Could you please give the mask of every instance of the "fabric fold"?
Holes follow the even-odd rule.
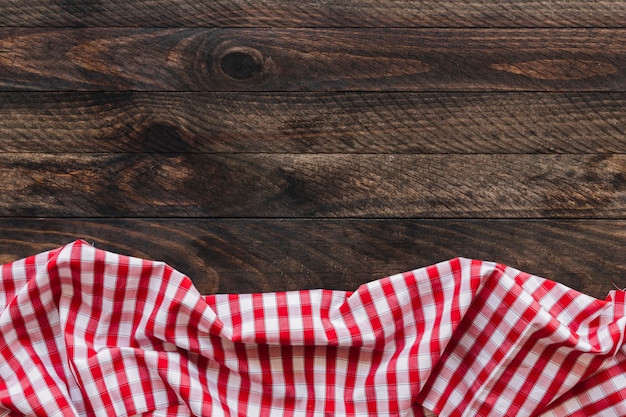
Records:
[[[57,249],[0,266],[0,403],[8,415],[62,416],[333,416],[625,416],[626,408],[625,291],[613,290],[601,301],[562,285],[494,262],[458,258],[370,282],[351,292],[322,289],[271,293],[200,295],[188,277],[163,263],[103,251],[79,240]]]

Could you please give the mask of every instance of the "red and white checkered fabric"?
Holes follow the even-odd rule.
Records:
[[[0,266],[0,404],[9,415],[63,416],[335,416],[626,416],[625,291],[611,291],[604,302],[555,283],[502,265],[461,258],[371,282],[352,292],[320,290],[255,294],[201,296],[188,278],[165,264],[109,253],[78,241],[61,248]]]

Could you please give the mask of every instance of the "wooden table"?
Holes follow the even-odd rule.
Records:
[[[416,1],[328,0],[305,1],[181,0],[0,0],[0,261],[6,262],[81,238],[105,249],[167,262],[190,276],[203,293],[264,291],[315,288],[355,289],[362,282],[458,256],[494,260],[559,281],[600,298],[615,286],[626,287],[626,1],[540,0]]]

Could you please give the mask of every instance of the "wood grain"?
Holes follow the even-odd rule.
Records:
[[[241,0],[213,0],[209,1],[175,0],[136,0],[131,2],[118,0],[57,0],[53,1],[35,0],[1,0],[0,5],[0,25],[7,26],[234,26],[286,26],[325,27],[386,26],[397,27],[408,26],[459,27],[478,26],[507,27],[583,26],[610,27],[623,26],[626,21],[626,6],[622,0],[609,1],[556,0],[552,1],[482,0],[469,2],[424,0],[405,1],[401,0],[388,0],[384,1],[362,0],[305,1],[295,2],[283,0],[263,0],[252,2]]]
[[[496,90],[555,91],[624,91],[626,87],[626,51],[622,41],[626,36],[625,29],[351,29],[176,29],[140,28],[40,29],[6,28],[0,30],[0,90],[56,90],[219,91],[490,91]]]
[[[202,293],[326,288],[351,290],[372,279],[458,256],[495,260],[552,279],[601,298],[616,285],[625,288],[626,189],[626,1],[539,0],[415,1],[385,0],[284,1],[98,0],[0,0],[0,263],[83,238],[101,248],[167,262],[191,276]]]
[[[202,293],[272,291],[317,288],[354,290],[359,284],[391,274],[424,266],[458,256],[493,260],[561,282],[580,291],[602,298],[615,286],[626,287],[624,253],[626,245],[626,221],[435,220],[317,220],[205,219],[191,220],[169,219],[138,220],[122,219],[0,219],[0,262],[7,262],[62,245],[80,237],[103,249],[150,259],[164,260],[191,277]]]
[[[497,155],[257,154],[196,154],[182,153],[160,154],[55,154],[15,153],[0,155],[0,215],[9,216],[206,217],[348,217],[497,218],[623,218],[626,208],[626,155]]]
[[[78,93],[17,93],[0,93],[0,152],[91,152],[286,153],[451,153],[460,154],[493,153],[626,153],[626,93],[388,93],[143,93],[131,92],[109,93],[90,92]]]

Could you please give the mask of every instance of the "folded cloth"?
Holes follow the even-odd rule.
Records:
[[[98,250],[81,240],[60,248],[0,266],[0,404],[8,415],[70,416],[408,416],[626,416],[625,291],[613,290],[603,302],[560,284],[495,263],[459,258],[371,282],[352,292],[317,290],[248,294],[201,295],[186,276],[165,264]]]

